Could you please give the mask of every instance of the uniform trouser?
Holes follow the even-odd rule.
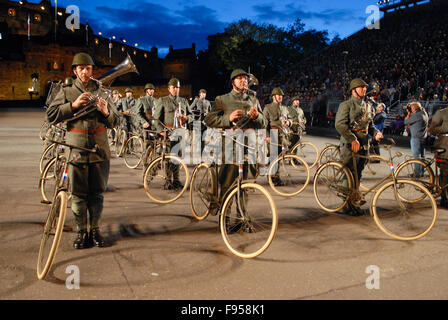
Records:
[[[166,173],[167,177],[171,179],[172,182],[179,181],[180,164],[176,164],[170,161],[166,169]],[[166,146],[166,153],[169,154],[176,143],[180,143],[180,139],[179,141],[167,141]]]
[[[106,189],[109,173],[110,161],[102,161],[104,162],[88,163],[74,163],[69,165],[69,181],[72,194],[72,203],[71,207],[74,215],[78,230],[86,230],[89,223],[90,225],[90,229],[98,228],[102,213],[103,207],[103,193]]]
[[[218,174],[218,180],[221,187],[220,194],[220,198],[222,201],[225,194],[231,186],[236,180],[239,174],[239,166],[232,164],[222,164],[219,169]],[[243,176],[244,180],[249,179],[256,179],[258,172],[258,165],[254,164],[243,164]]]
[[[347,167],[352,174],[354,180],[356,179],[355,172],[353,157],[351,149],[351,144],[347,144],[343,143],[340,148],[341,150],[341,156],[343,164]],[[358,191],[359,186],[362,176],[362,172],[365,166],[367,159],[363,157],[359,157],[355,159],[356,164],[357,182],[353,180],[354,186]],[[358,152],[359,155],[364,156],[368,156],[368,144],[366,145],[361,145],[361,149]],[[342,181],[344,186],[348,186],[347,178]]]

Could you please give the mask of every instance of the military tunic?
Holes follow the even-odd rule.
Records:
[[[369,134],[374,138],[379,131],[373,125],[372,113],[369,105],[362,100],[352,96],[350,99],[345,101],[340,104],[336,115],[335,124],[335,128],[341,136],[340,139],[340,146],[342,161],[354,174],[351,146],[351,142],[358,140],[361,147],[359,154],[364,155],[368,155],[369,145]],[[365,165],[366,159],[362,158],[357,158],[358,183],[360,181],[362,171]]]
[[[153,128],[152,120],[149,119],[149,117],[152,117],[155,112],[156,103],[157,99],[151,96],[145,96],[143,97],[142,97],[137,100],[136,111],[136,115],[139,120],[139,124],[142,125],[145,123],[151,124],[149,128],[151,128],[155,129],[155,127]]]
[[[124,97],[119,100],[119,101],[117,105],[117,110],[122,112],[129,111],[129,115],[123,115],[124,118],[126,123],[126,128],[129,133],[135,129],[133,128],[138,126],[137,119],[135,115],[136,113],[136,101],[134,97]]]
[[[299,106],[295,107],[291,104],[289,107],[291,118],[293,119],[291,128],[294,134],[292,135],[291,142],[291,147],[293,147],[300,139],[305,130],[305,126],[307,122],[306,119],[305,115],[303,111]]]
[[[207,126],[213,128],[229,129],[233,127],[233,125],[230,121],[230,114],[236,110],[242,110],[246,112],[256,104],[258,111],[258,115],[256,119],[252,119],[245,125],[243,129],[261,129],[266,128],[267,124],[266,118],[264,116],[259,103],[257,99],[245,93],[241,94],[233,90],[230,93],[216,97],[214,106],[210,112],[207,115],[204,120]],[[221,188],[220,195],[221,199],[238,176],[238,165],[232,164],[222,164],[219,169],[218,178]],[[245,164],[243,166],[243,175],[244,179],[255,179],[258,171],[257,165]]]
[[[74,160],[70,162],[68,172],[70,188],[72,195],[72,209],[79,230],[85,230],[87,226],[87,211],[89,211],[90,223],[90,228],[98,228],[104,202],[102,194],[106,189],[109,173],[110,152],[106,128],[113,128],[117,120],[117,112],[114,104],[110,98],[107,101],[110,114],[106,117],[98,110],[75,120],[67,121],[66,143],[85,148],[92,148],[98,144],[98,153],[88,153],[74,148],[72,152]],[[47,119],[49,123],[56,124],[70,119],[80,109],[72,110],[72,104],[83,92],[95,92],[98,88],[96,83],[90,80],[86,88],[80,80],[76,79],[72,86],[64,87],[56,96],[47,110]]]

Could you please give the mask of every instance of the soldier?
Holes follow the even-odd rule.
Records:
[[[154,114],[154,118],[161,121],[166,127],[177,129],[183,127],[189,120],[192,121],[192,117],[188,113],[188,109],[189,105],[187,99],[179,97],[180,89],[180,81],[173,77],[168,83],[168,87],[169,95],[162,97],[157,100]],[[174,188],[174,189],[183,188],[182,184],[179,180],[179,165],[173,164],[172,169],[170,168],[173,177],[173,181],[169,182],[165,187],[169,189]],[[163,135],[163,126],[159,121],[155,121],[156,130]],[[167,140],[167,150],[169,153],[173,144]],[[176,114],[177,118],[174,118]]]
[[[117,110],[121,112],[125,118],[126,125],[126,129],[128,133],[132,131],[134,127],[135,115],[135,111],[136,101],[134,97],[133,96],[133,91],[132,89],[128,87],[125,91],[126,96],[120,99],[117,105]]]
[[[199,98],[195,98],[195,99],[192,103],[189,108],[190,112],[194,115],[194,120],[198,120],[202,121],[211,109],[211,105],[210,101],[206,99],[206,95],[207,93],[205,89],[200,89],[199,92]]]
[[[106,244],[99,231],[99,224],[103,208],[103,193],[106,189],[109,173],[109,166],[110,152],[107,137],[107,128],[112,128],[117,120],[116,109],[111,99],[105,100],[101,98],[97,104],[97,110],[77,119],[69,120],[82,106],[88,102],[92,92],[98,89],[97,83],[91,79],[94,63],[91,57],[85,53],[78,53],[73,57],[72,69],[77,78],[73,81],[73,85],[65,87],[59,92],[47,110],[47,118],[49,123],[54,124],[67,120],[67,128],[66,139],[67,143],[86,148],[93,148],[96,144],[100,147],[98,153],[86,153],[76,149],[73,150],[74,160],[70,161],[68,173],[72,200],[71,208],[75,218],[78,234],[74,242],[74,248],[80,249],[89,247],[92,243],[100,248]],[[88,224],[90,225],[90,233],[86,232]]]
[[[437,148],[445,149],[445,151],[437,154],[438,158],[442,160],[437,163],[440,168],[439,183],[441,187],[445,186],[448,182],[448,108],[444,108],[438,110],[433,116],[428,132],[431,135],[438,136],[434,143],[434,147]],[[448,204],[447,189],[444,189],[441,195],[441,200],[440,205],[445,208],[448,208]]]
[[[272,99],[272,103],[268,104],[264,107],[263,114],[266,119],[267,129],[267,139],[268,143],[271,143],[271,137],[270,138],[271,129],[276,130],[278,139],[274,138],[272,143],[278,144],[278,155],[282,149],[282,145],[290,146],[290,138],[292,119],[289,112],[290,111],[287,107],[282,104],[284,93],[281,88],[278,87],[273,89],[271,93]],[[277,186],[283,185],[279,177],[277,175],[272,177],[273,183]],[[274,159],[270,159],[273,161]]]
[[[208,127],[217,128],[228,129],[232,128],[235,123],[247,114],[250,120],[243,125],[242,129],[259,129],[266,128],[266,120],[261,109],[259,101],[253,96],[247,94],[246,91],[248,84],[249,74],[241,69],[235,69],[231,74],[230,78],[232,87],[232,92],[216,97],[214,106],[205,118],[205,122]],[[238,165],[232,164],[222,164],[219,169],[218,180],[221,186],[220,196],[221,200],[228,189],[238,176]],[[245,179],[255,179],[257,174],[257,169],[256,165],[243,165],[243,174]],[[212,213],[216,214],[216,208],[212,208]]]
[[[156,129],[151,126],[152,121],[150,119],[153,115],[155,111],[156,98],[154,96],[155,88],[153,84],[149,83],[144,86],[145,96],[138,99],[136,109],[136,115],[140,123],[144,129]]]
[[[292,123],[291,128],[293,132],[290,139],[291,141],[291,148],[298,143],[304,133],[305,135],[305,126],[307,122],[306,118],[303,111],[300,107],[300,98],[296,96],[292,98],[289,108],[289,112],[292,119]]]
[[[369,134],[377,140],[383,139],[382,133],[375,128],[373,124],[372,113],[369,109],[369,105],[363,100],[367,90],[368,85],[361,79],[353,79],[350,84],[351,97],[340,104],[336,116],[335,127],[341,136],[340,141],[341,158],[345,166],[352,172],[356,180],[353,164],[352,151],[361,155],[367,156],[369,148]],[[358,188],[362,176],[362,172],[364,168],[366,159],[362,158],[357,158],[356,167],[357,170],[358,184],[353,187]],[[365,213],[359,208],[354,206],[349,202],[343,213],[353,215],[361,215]]]
[[[118,103],[120,99],[121,96],[118,90],[114,89],[116,90],[113,90],[112,95],[112,99],[115,105],[118,105]]]

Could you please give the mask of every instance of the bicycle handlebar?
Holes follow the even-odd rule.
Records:
[[[72,144],[68,144],[64,142],[57,141],[49,139],[50,142],[53,143],[60,145],[66,146],[73,149],[77,149],[85,151],[92,153],[97,153],[99,149],[98,143],[97,145],[96,143],[93,149],[91,149],[82,147],[73,145]]]

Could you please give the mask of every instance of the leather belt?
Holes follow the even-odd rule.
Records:
[[[80,133],[87,134],[94,134],[106,131],[107,129],[106,127],[103,127],[94,129],[85,130],[87,129],[83,129],[71,128],[67,130],[70,132]]]
[[[360,132],[367,133],[367,129],[352,129],[353,132]]]
[[[152,114],[145,114],[146,117],[152,117]]]
[[[277,126],[271,126],[271,130],[272,129],[282,130],[283,129]]]
[[[173,128],[174,126],[173,125],[165,124],[164,125],[169,128]]]

